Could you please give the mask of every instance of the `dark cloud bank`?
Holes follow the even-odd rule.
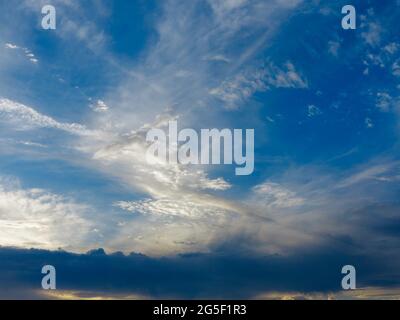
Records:
[[[152,258],[138,254],[124,255],[120,253],[106,254],[103,249],[94,250],[85,254],[74,254],[62,251],[50,251],[30,249],[0,248],[0,298],[35,298],[35,291],[40,289],[42,265],[53,264],[57,270],[57,289],[98,292],[109,294],[137,294],[157,298],[251,298],[266,292],[327,292],[340,290],[341,276],[341,267],[346,264],[357,265],[357,286],[398,286],[398,273],[394,275],[389,263],[369,257],[343,254],[333,250],[321,250],[317,252],[305,254],[297,254],[286,257],[276,255],[270,256],[255,256],[239,254],[190,254],[167,258]]]

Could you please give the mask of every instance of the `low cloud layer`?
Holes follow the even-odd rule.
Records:
[[[155,259],[133,253],[128,256],[116,253],[108,256],[102,249],[94,250],[82,256],[65,252],[52,252],[40,250],[22,250],[7,248],[0,248],[0,259],[5,262],[0,265],[0,277],[1,283],[0,298],[9,297],[10,292],[20,299],[33,298],[41,299],[48,298],[83,298],[97,297],[120,298],[222,298],[226,299],[265,298],[284,298],[290,291],[293,298],[310,295],[318,298],[317,293],[334,298],[344,298],[347,294],[341,291],[340,285],[342,276],[340,272],[343,265],[350,263],[358,266],[358,288],[377,287],[384,284],[394,289],[399,286],[399,278],[392,278],[390,283],[386,282],[389,271],[377,263],[371,263],[366,256],[341,253],[324,248],[312,253],[294,255],[290,257],[278,256],[260,256],[244,255],[225,252],[210,254],[193,254],[168,258]],[[47,264],[55,265],[57,272],[57,290],[53,292],[45,292],[40,287],[42,266]],[[352,296],[363,295],[365,291],[353,291]],[[22,266],[19,261],[24,261]]]

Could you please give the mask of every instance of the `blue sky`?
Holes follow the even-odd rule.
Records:
[[[40,251],[44,260],[54,258],[62,265],[73,259],[92,259],[84,253],[98,247],[108,252],[141,253],[161,275],[175,265],[179,270],[192,267],[184,259],[194,254],[206,269],[216,261],[221,264],[235,256],[238,269],[232,268],[230,277],[249,285],[245,297],[280,295],[338,292],[340,283],[335,274],[345,264],[359,264],[360,284],[368,293],[392,292],[399,284],[399,182],[400,52],[399,1],[351,1],[357,11],[357,30],[343,30],[341,9],[348,1],[259,0],[133,1],[89,0],[84,2],[60,0],[0,1],[0,245],[7,260],[19,255],[29,264],[32,260],[30,247]],[[185,166],[166,164],[155,167],[145,162],[146,132],[149,128],[163,128],[172,119],[178,119],[179,128],[255,128],[255,172],[248,176],[235,176],[233,166]],[[166,283],[135,286],[134,280],[122,288],[120,278],[104,287],[112,288],[111,294],[193,297],[211,296],[214,291],[221,297],[232,289],[223,285],[224,275],[217,267],[214,280],[207,288],[196,286],[173,287]],[[41,29],[41,7],[51,3],[57,10],[57,30]],[[96,272],[91,286],[78,280],[64,283],[64,289],[105,293],[100,282],[96,285]],[[320,285],[297,280],[298,276],[310,270],[312,264],[321,271]],[[30,295],[36,289],[15,270],[15,280],[3,282],[6,288],[14,281]],[[129,256],[112,263],[117,273],[129,274]],[[274,267],[280,269],[279,283],[270,280],[276,275]],[[293,267],[298,258],[304,261],[296,272]],[[201,270],[195,270],[191,277],[201,279]],[[111,255],[103,257],[106,265],[116,257]],[[59,258],[52,250],[68,251]],[[263,265],[273,265],[262,274]],[[252,270],[254,260],[258,270]]]

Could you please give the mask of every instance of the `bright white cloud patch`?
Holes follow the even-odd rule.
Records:
[[[5,46],[7,49],[18,49],[19,47],[17,45],[10,43],[6,43]]]
[[[39,248],[52,249],[63,248],[75,250],[81,247],[85,241],[91,224],[83,217],[88,210],[86,206],[78,204],[63,197],[41,189],[21,189],[18,184],[7,179],[0,178],[0,244],[4,246],[32,247]]]
[[[101,100],[97,100],[97,102],[89,106],[96,112],[105,112],[109,110],[109,108],[105,102]]]

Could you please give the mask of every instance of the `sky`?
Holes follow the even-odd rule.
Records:
[[[107,298],[241,298],[245,299],[314,298],[321,299],[400,298],[400,25],[400,2],[371,0],[334,1],[304,0],[199,0],[187,1],[45,0],[0,1],[0,298],[30,299]],[[251,175],[238,176],[230,165],[187,165],[164,163],[153,165],[146,161],[146,134],[150,128],[164,129],[175,119],[181,128],[255,129],[255,169]],[[58,291],[41,291],[41,268],[45,263],[57,267]],[[358,291],[341,291],[342,268],[345,264],[356,267]],[[43,30],[41,8],[48,4],[55,6],[57,14],[57,30]],[[342,29],[342,6],[349,4],[356,8],[357,25],[355,30]]]

